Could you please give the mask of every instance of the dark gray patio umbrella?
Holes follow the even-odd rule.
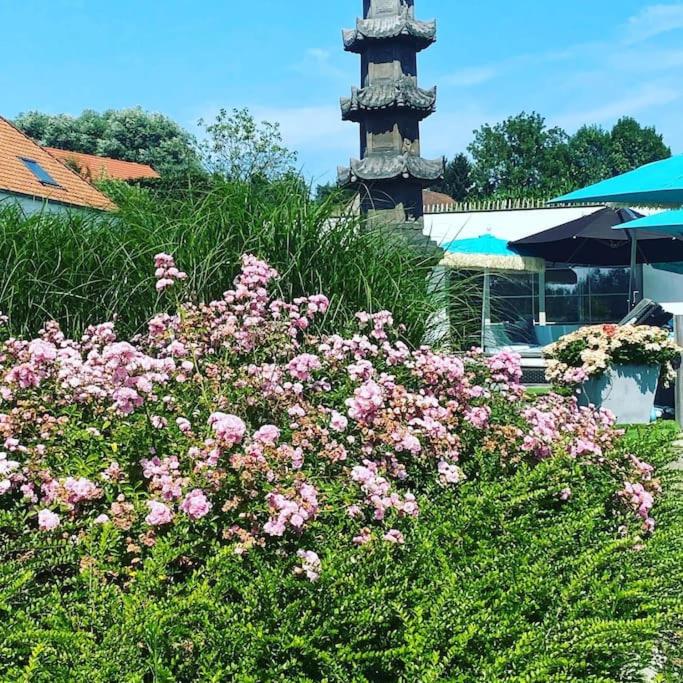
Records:
[[[678,236],[640,230],[613,229],[643,216],[630,209],[619,209],[605,208],[589,215],[511,243],[521,254],[542,257],[548,262],[588,266],[622,266],[631,268],[631,305],[637,303],[635,295],[638,288],[636,281],[636,264],[668,263],[683,261],[683,239]]]

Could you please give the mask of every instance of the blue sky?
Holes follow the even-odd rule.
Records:
[[[10,118],[25,110],[78,114],[84,108],[100,109],[138,106],[165,113],[192,130],[200,117],[210,118],[218,108],[248,106],[258,117],[281,122],[286,142],[298,152],[302,168],[309,177],[322,181],[331,179],[336,166],[357,153],[357,126],[340,121],[338,101],[358,81],[359,59],[341,50],[340,28],[352,26],[362,0],[253,0],[246,2],[223,0],[118,0],[112,3],[87,0],[0,0],[0,114]],[[611,124],[626,113],[658,128],[676,153],[683,150],[683,2],[655,3],[632,0],[575,0],[565,3],[531,0],[471,2],[460,0],[416,0],[418,16],[439,21],[439,42],[420,56],[421,85],[439,85],[438,112],[423,125],[423,154],[434,157],[463,151],[476,127],[519,112],[535,110],[571,131],[585,123]]]

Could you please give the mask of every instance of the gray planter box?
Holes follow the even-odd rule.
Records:
[[[593,405],[599,408],[606,408],[614,413],[619,424],[647,424],[651,422],[656,392],[660,375],[660,367],[656,365],[617,365],[609,368],[606,373],[583,384],[579,391],[579,404],[584,406]]]

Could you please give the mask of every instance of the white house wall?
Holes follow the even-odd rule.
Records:
[[[668,302],[672,303],[683,302],[683,275],[662,270],[647,265],[643,267],[643,295],[647,298],[659,302]]]
[[[55,212],[65,212],[69,209],[65,205],[25,196],[0,191],[0,207],[10,203],[18,205],[27,216],[46,211]]]
[[[424,214],[425,234],[440,244],[459,239],[473,238],[488,234],[510,241],[514,241],[593,213],[603,207],[572,207],[510,210],[443,213]]]

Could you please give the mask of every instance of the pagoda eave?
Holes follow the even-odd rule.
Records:
[[[392,40],[397,40],[410,45],[415,48],[418,52],[432,45],[436,40],[436,21],[423,22],[404,17],[386,19],[358,19],[356,29],[343,30],[344,49],[349,52],[361,53],[370,45]]]
[[[352,159],[349,167],[339,167],[338,172],[338,183],[342,185],[355,184],[364,182],[369,183],[380,181],[390,181],[400,179],[426,187],[443,176],[444,168],[444,159],[429,160],[410,154],[387,154],[368,156],[361,160]]]
[[[373,85],[358,89],[353,87],[351,98],[341,98],[342,120],[361,122],[365,112],[411,112],[421,121],[435,111],[437,95],[436,88],[425,90],[417,87],[413,80],[409,78],[403,78],[387,84]]]
[[[385,112],[392,112],[396,113],[409,112],[414,113],[418,121],[422,121],[428,117],[436,111],[435,105],[425,109],[418,109],[407,105],[393,104],[389,106],[373,108],[359,107],[354,107],[349,104],[347,100],[342,100],[342,120],[357,123],[362,123],[365,119],[366,113]]]
[[[344,41],[344,51],[356,54],[363,54],[369,47],[383,43],[389,39],[381,38],[374,38],[359,36],[348,42]],[[400,34],[392,39],[413,47],[418,52],[425,50],[433,44],[436,40],[428,40],[405,34]]]

